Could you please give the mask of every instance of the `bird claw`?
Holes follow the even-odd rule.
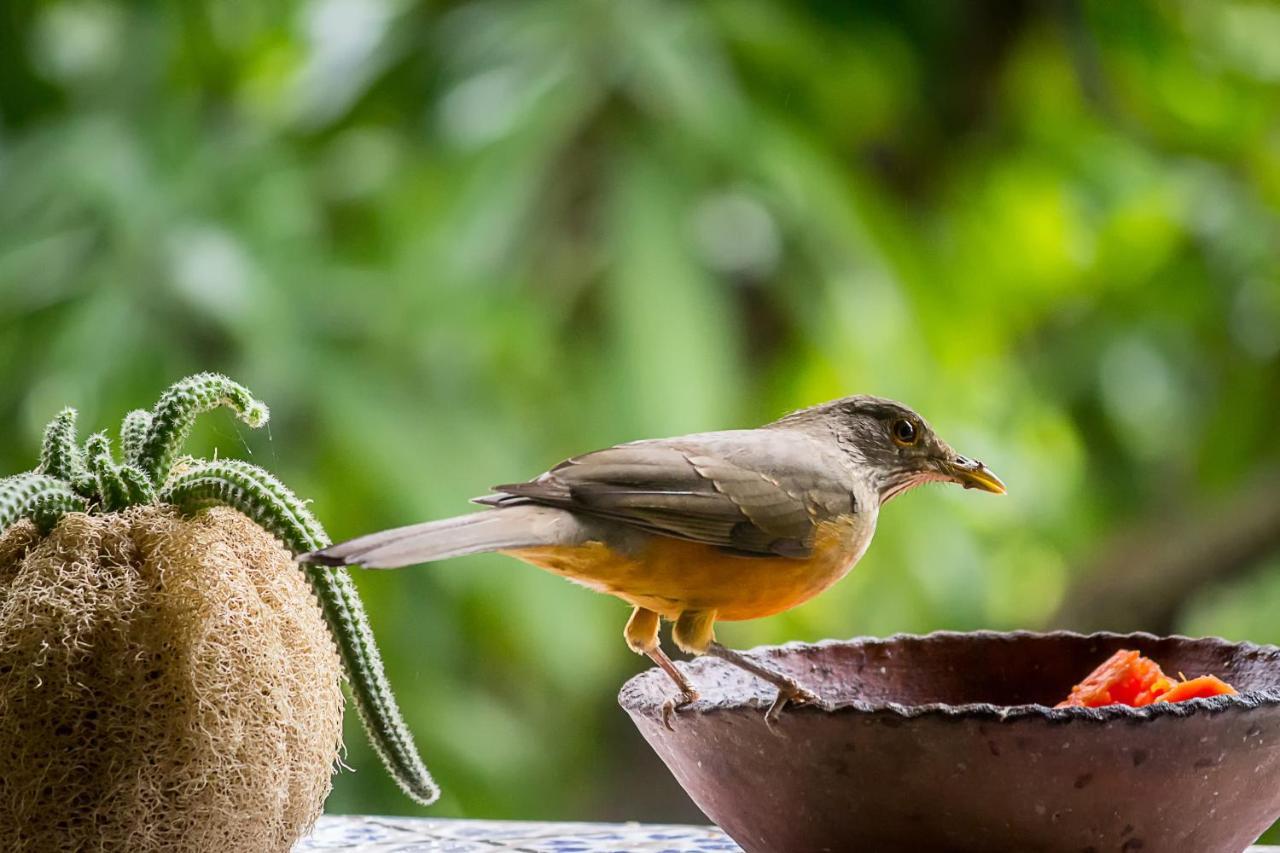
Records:
[[[783,709],[789,704],[797,707],[808,705],[822,705],[822,700],[816,694],[797,684],[793,683],[779,688],[773,702],[765,713],[764,718],[767,727],[772,731]]]
[[[668,698],[662,705],[662,718],[664,726],[670,731],[674,732],[673,720],[677,712],[698,699],[699,695],[694,691],[681,692],[679,697]]]

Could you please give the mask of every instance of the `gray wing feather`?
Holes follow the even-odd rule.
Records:
[[[543,504],[628,524],[648,532],[714,545],[738,554],[803,557],[810,555],[817,522],[854,509],[843,462],[809,436],[774,430],[714,433],[621,445],[569,459],[532,481],[495,487],[497,494],[480,502],[500,506],[521,503]]]

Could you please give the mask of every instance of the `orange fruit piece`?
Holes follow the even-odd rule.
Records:
[[[1222,695],[1234,695],[1238,693],[1231,685],[1212,675],[1207,675],[1176,683],[1172,688],[1158,696],[1155,701],[1160,702],[1176,702],[1196,698],[1201,698]]]
[[[1210,674],[1188,680],[1174,680],[1166,675],[1157,663],[1134,650],[1119,650],[1100,665],[1082,681],[1073,688],[1069,697],[1054,707],[1096,707],[1118,704],[1140,707],[1157,702],[1175,702],[1219,695],[1233,695],[1238,693],[1231,685]]]
[[[1114,704],[1123,704],[1137,707],[1149,704],[1172,689],[1176,683],[1166,675],[1155,662],[1132,650],[1118,650],[1072,689],[1070,695],[1055,707],[1098,707]]]
[[[1155,661],[1129,649],[1120,649],[1072,688],[1070,696],[1056,706],[1060,708],[1079,707],[1096,708],[1111,704],[1127,704],[1138,707],[1155,702],[1156,698],[1174,686],[1174,680],[1170,679]]]

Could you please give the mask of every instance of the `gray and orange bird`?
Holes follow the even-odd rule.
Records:
[[[489,507],[476,513],[377,532],[300,556],[299,560],[323,564],[392,568],[495,550],[628,602],[634,609],[623,634],[632,651],[648,656],[672,678],[681,693],[667,704],[668,714],[698,697],[694,686],[660,648],[660,620],[672,621],[674,643],[688,654],[713,654],[773,684],[779,692],[767,715],[772,720],[786,703],[813,703],[818,698],[788,676],[714,641],[715,622],[753,619],[783,612],[815,597],[849,572],[870,545],[881,506],[910,488],[931,481],[948,481],[998,494],[1006,490],[1000,480],[981,463],[956,454],[918,414],[898,402],[871,396],[851,396],[796,412],[757,429],[712,432],[628,443],[570,458],[530,481],[495,487],[492,495],[474,500]]]

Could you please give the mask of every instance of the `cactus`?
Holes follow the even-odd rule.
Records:
[[[140,409],[129,412],[124,419],[121,429],[121,446],[125,461],[138,467],[142,449],[152,422],[152,416],[150,412]]]
[[[65,408],[46,426],[41,451],[40,472],[67,482],[78,492],[85,496],[91,494],[95,484],[86,466],[83,453],[76,443],[76,427],[77,411],[72,408]]]
[[[252,428],[267,423],[269,409],[241,385],[219,374],[202,373],[174,383],[160,398],[152,411],[134,410],[127,415],[121,429],[122,462],[114,460],[106,433],[94,433],[81,449],[76,443],[76,410],[64,408],[45,429],[39,470],[0,479],[0,532],[24,516],[47,532],[68,512],[113,512],[141,504],[170,504],[189,514],[215,504],[239,510],[297,554],[325,547],[329,540],[321,525],[294,494],[266,470],[241,460],[176,460],[198,414],[225,405]],[[335,642],[357,710],[374,747],[391,775],[408,796],[425,806],[435,801],[440,793],[417,752],[391,690],[361,602],[349,576],[340,569],[307,564],[303,568]]]
[[[231,408],[242,421],[254,429],[267,423],[269,416],[267,407],[253,397],[245,387],[219,374],[201,373],[177,382],[162,394],[151,413],[151,419],[138,450],[137,464],[156,486],[160,486],[167,479],[175,456],[186,440],[196,416],[223,405]]]
[[[105,432],[99,432],[91,436],[85,443],[84,454],[88,468],[96,484],[98,502],[105,511],[120,511],[129,505],[127,489],[119,467],[113,460],[111,455],[110,440]]]
[[[66,481],[42,473],[31,472],[0,479],[0,530],[5,529],[21,518],[30,518],[45,530],[51,529],[59,518],[67,512],[84,510],[87,506],[85,500],[74,491]]]

